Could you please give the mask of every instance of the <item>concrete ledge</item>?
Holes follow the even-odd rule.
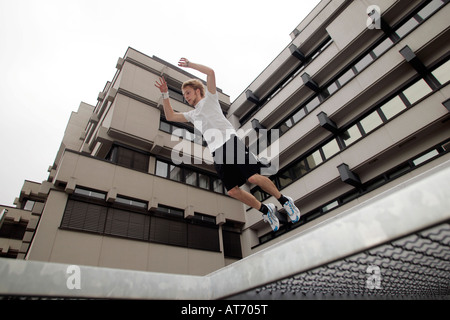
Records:
[[[235,295],[293,275],[298,274],[400,238],[449,220],[450,216],[450,162],[446,162],[326,221],[302,233],[295,235],[284,241],[203,277],[195,276],[167,274],[82,266],[73,267],[62,264],[4,259],[0,259],[0,295],[52,297],[133,299],[175,299],[204,300],[221,299]]]

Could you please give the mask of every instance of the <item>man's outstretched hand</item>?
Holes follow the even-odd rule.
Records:
[[[189,60],[185,58],[181,58],[179,62],[178,61],[178,66],[187,68],[188,66],[189,68]]]
[[[159,82],[157,81],[155,82],[155,86],[159,89],[161,93],[165,93],[168,92],[168,86],[164,78],[165,77],[161,77],[160,79],[159,77]]]

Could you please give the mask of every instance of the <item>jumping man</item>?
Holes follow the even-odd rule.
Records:
[[[202,82],[196,79],[192,79],[183,83],[182,88],[184,98],[194,110],[187,112],[175,112],[170,103],[167,83],[163,77],[154,84],[161,92],[163,96],[163,106],[166,119],[172,122],[191,122],[202,134],[214,159],[214,166],[227,191],[228,195],[262,212],[264,221],[268,222],[274,231],[279,230],[279,221],[276,215],[276,206],[272,203],[264,204],[259,201],[251,194],[239,188],[247,181],[258,186],[267,193],[275,197],[285,209],[292,223],[299,221],[300,211],[295,205],[292,198],[282,195],[270,179],[260,174],[260,170],[263,165],[260,163],[237,136],[236,131],[232,125],[225,117],[219,104],[214,70],[206,66],[194,63],[185,58],[181,58],[178,65],[185,68],[191,68],[207,75],[207,91],[203,86]],[[243,155],[245,161],[237,160],[238,155]],[[220,133],[221,136],[208,134],[210,132]]]

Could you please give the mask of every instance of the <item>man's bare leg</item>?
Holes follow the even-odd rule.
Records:
[[[232,197],[255,209],[260,210],[261,206],[261,202],[256,199],[253,195],[244,190],[243,190],[237,186],[227,192]]]
[[[237,186],[228,191],[228,194],[232,197],[251,207],[256,209],[263,213],[263,217],[264,221],[268,222],[273,230],[276,231],[279,229],[279,221],[275,214],[277,210],[273,204],[264,205],[259,201],[251,194],[244,190],[243,190]]]
[[[268,178],[259,174],[255,174],[248,179],[249,182],[258,185],[262,190],[275,197],[280,203],[283,206],[292,222],[297,222],[300,218],[300,210],[296,207],[294,202],[292,198],[282,195],[273,182]]]
[[[256,174],[252,176],[247,180],[251,183],[259,186],[262,190],[278,199],[280,198],[282,194],[280,192],[273,182],[268,178],[259,174]]]

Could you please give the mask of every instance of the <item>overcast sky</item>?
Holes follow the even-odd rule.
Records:
[[[181,56],[215,68],[218,85],[233,101],[291,41],[289,34],[320,1],[280,0],[276,1],[258,0],[232,0],[224,1],[192,0],[188,1],[168,0],[161,1],[145,0],[0,0],[0,119],[1,123],[0,140],[0,204],[12,206],[15,198],[19,196],[24,180],[40,182],[48,178],[47,169],[53,162],[60,145],[71,112],[77,110],[81,101],[95,105],[98,94],[113,77],[117,60],[131,47],[150,56],[154,55],[176,65]]]

